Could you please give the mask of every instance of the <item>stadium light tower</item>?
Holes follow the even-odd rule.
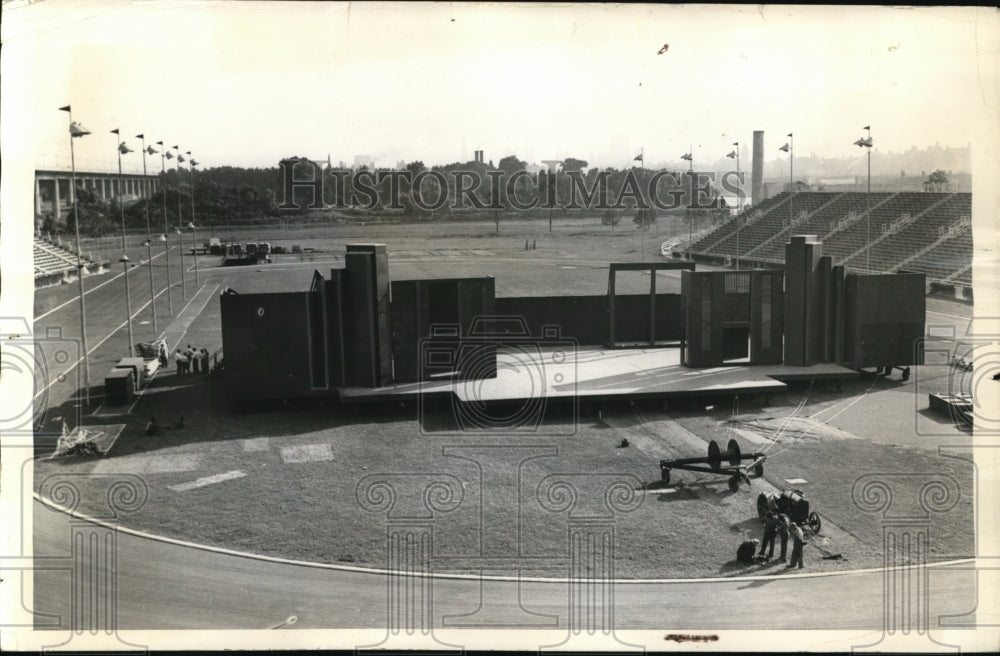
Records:
[[[727,154],[727,157],[731,159],[735,158],[737,173],[737,209],[736,254],[736,270],[739,270],[740,266],[739,258],[740,252],[740,234],[742,226],[740,214],[740,201],[741,197],[740,178],[739,149],[739,142],[733,142],[734,150]]]
[[[152,250],[152,239],[149,218],[149,204],[148,199],[144,199],[144,210],[146,226],[146,237],[147,253],[150,284],[152,327],[155,333],[157,328],[156,323],[155,292],[153,271]],[[148,182],[146,178],[147,174],[146,159],[146,155],[156,152],[150,145],[148,151],[144,141],[144,134],[141,133],[135,136],[141,140],[141,147],[143,166],[144,185]]]
[[[120,138],[120,131],[116,128],[110,132],[116,135],[118,143],[118,198],[120,210],[121,222],[123,255],[119,261],[123,263],[125,286],[126,302],[128,343],[129,355],[133,356],[133,336],[131,319],[132,315],[131,309],[130,290],[128,271],[129,261],[127,254],[127,246],[124,211],[124,192],[122,180],[122,170],[121,155],[133,152]]]
[[[867,137],[863,137],[853,143],[859,147],[867,148],[867,169],[866,216],[866,272],[870,272],[870,253],[871,241],[870,237],[871,183],[871,150],[873,142],[869,125],[862,128],[868,132]]]
[[[77,266],[81,315],[81,331],[83,355],[84,387],[84,398],[86,406],[90,405],[89,388],[89,354],[86,331],[86,312],[85,295],[83,281],[84,266],[82,262],[82,249],[80,239],[78,204],[79,200],[76,194],[75,163],[75,152],[73,140],[91,133],[79,124],[72,121],[71,106],[67,105],[59,110],[69,112],[69,127],[71,151],[71,191],[72,195],[75,232],[77,251]]]
[[[172,306],[172,287],[170,277],[169,252],[169,243],[168,241],[169,229],[167,217],[167,203],[165,181],[165,158],[172,158],[172,154],[166,151],[163,145],[163,141],[159,141],[155,143],[160,146],[161,162],[161,191],[163,198],[163,208],[164,230],[160,240],[164,245],[164,250],[167,278],[168,306],[168,313],[173,317]]]

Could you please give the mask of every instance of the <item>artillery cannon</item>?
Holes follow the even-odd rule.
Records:
[[[748,454],[742,454],[739,445],[735,439],[730,439],[727,445],[727,449],[724,453],[714,440],[709,442],[707,457],[697,457],[660,461],[661,477],[663,484],[670,484],[670,469],[676,469],[729,476],[729,489],[733,492],[738,491],[741,480],[749,485],[748,472],[752,469],[756,476],[763,476],[763,464],[766,458],[765,454],[757,452]],[[752,461],[747,466],[739,466],[743,461]]]

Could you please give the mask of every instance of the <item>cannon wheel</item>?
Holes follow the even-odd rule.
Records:
[[[763,493],[759,493],[757,500],[757,509],[758,517],[763,518],[767,512],[769,507],[767,496]]]
[[[670,481],[670,470],[667,468],[662,468],[661,471],[661,481],[664,485],[668,485]]]
[[[739,485],[740,481],[738,476],[733,476],[729,478],[728,485],[730,491],[736,493],[739,489]]]
[[[764,469],[763,462],[757,462],[754,466],[754,473],[759,477],[763,477]]]
[[[741,461],[741,451],[738,442],[734,439],[730,439],[727,445],[729,464],[733,466],[738,466]]]
[[[722,458],[719,446],[713,439],[709,444],[708,449],[708,463],[713,470],[718,470],[721,465]]]
[[[808,517],[807,522],[809,527],[813,534],[817,534],[821,531],[822,524],[821,520],[817,512],[811,512]]]

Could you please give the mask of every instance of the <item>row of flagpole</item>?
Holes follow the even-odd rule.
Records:
[[[873,145],[870,124],[861,128],[867,131],[867,135],[855,141],[854,145],[867,149],[867,186],[866,199],[867,207],[866,214],[867,218],[866,237],[866,270],[870,270],[870,249],[871,241],[870,237],[871,181],[871,149]],[[735,269],[740,270],[740,233],[743,220],[739,217],[742,203],[739,156],[739,142],[733,142],[734,150],[725,156],[731,159],[735,159],[737,172],[737,221]],[[790,139],[777,150],[789,153],[789,194],[795,192],[794,175],[794,143],[793,132],[786,135]],[[689,162],[689,173],[693,173],[693,148],[689,148],[688,152],[682,155],[681,159]],[[688,257],[691,257],[693,214],[689,219]],[[640,162],[644,166],[644,150],[633,159]],[[795,218],[791,216],[792,210],[792,205],[789,201],[790,225]]]
[[[90,404],[90,384],[89,353],[86,329],[86,306],[83,280],[85,265],[83,264],[75,170],[75,156],[74,139],[89,135],[89,131],[78,122],[73,121],[71,105],[59,108],[69,114],[69,125],[71,156],[71,177],[74,225],[77,249],[77,261],[83,356],[84,388],[83,398],[86,405]],[[120,131],[117,127],[109,132],[117,136],[118,176],[117,196],[119,205],[122,236],[122,256],[126,301],[126,319],[129,355],[133,355],[134,345],[130,288],[124,208],[124,190],[122,178],[122,155],[134,152],[121,139]],[[173,159],[175,150],[178,164],[188,161],[191,180],[191,219],[187,227],[192,230],[193,246],[197,245],[194,198],[194,167],[198,164],[191,156],[191,151],[185,151],[187,161],[176,144],[167,150],[163,141],[156,141],[161,150],[146,145],[144,134],[134,135],[142,142],[143,176],[147,176],[146,155],[161,154],[161,173],[165,173],[165,159]],[[144,203],[146,230],[147,264],[149,268],[150,288],[150,304],[153,331],[157,330],[155,301],[156,295],[152,264],[152,235],[149,216],[149,202]],[[167,271],[168,312],[173,316],[172,287],[170,279],[169,242],[167,236],[170,232],[167,212],[165,188],[161,188],[163,199],[164,232],[159,239],[164,245],[164,253]],[[186,277],[183,264],[184,252],[182,228],[180,224],[176,230],[180,238],[182,295],[186,301]],[[198,259],[195,255],[195,270],[196,286],[199,282]],[[181,198],[178,192],[178,222],[181,222]]]

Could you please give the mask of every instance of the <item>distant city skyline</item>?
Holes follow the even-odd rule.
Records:
[[[738,140],[748,155],[753,130],[763,129],[772,141],[793,130],[796,151],[824,157],[854,157],[862,126],[871,125],[877,153],[941,144],[960,147],[979,140],[974,122],[961,120],[997,65],[986,40],[987,8],[833,8],[768,6],[602,6],[394,5],[176,2],[79,4],[52,0],[44,3],[4,7],[5,83],[5,119],[23,128],[26,138],[16,145],[41,168],[57,167],[67,157],[65,118],[56,108],[72,103],[75,119],[93,132],[77,142],[77,166],[99,170],[117,165],[110,130],[120,126],[125,142],[138,132],[189,148],[204,168],[222,165],[265,167],[294,154],[350,161],[361,152],[386,166],[419,159],[430,165],[472,160],[474,150],[485,150],[487,162],[513,154],[530,163],[571,155],[602,167],[627,167],[641,148],[648,163],[669,165],[690,149],[696,161],[716,161]],[[122,163],[130,172],[141,168],[141,156],[131,155]]]

